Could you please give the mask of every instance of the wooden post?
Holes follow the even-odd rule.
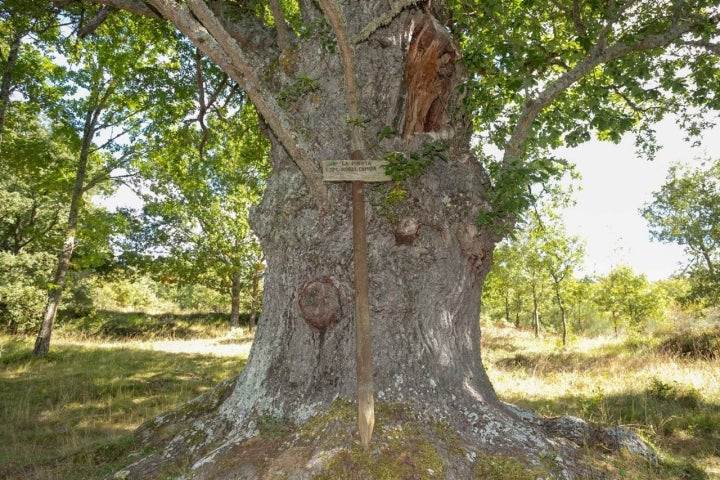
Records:
[[[353,240],[354,262],[356,343],[358,418],[359,431],[362,445],[367,448],[370,442],[374,425],[374,394],[372,373],[371,334],[369,311],[367,247],[365,209],[363,183],[359,181],[352,181],[353,223]]]
[[[352,151],[351,161],[323,161],[324,181],[351,181],[352,192],[354,270],[356,343],[357,392],[358,410],[358,425],[362,446],[367,448],[370,442],[374,425],[374,392],[372,372],[371,333],[369,310],[368,277],[367,243],[364,193],[363,183],[370,181],[387,181],[391,179],[384,174],[381,161],[363,161],[360,151]]]

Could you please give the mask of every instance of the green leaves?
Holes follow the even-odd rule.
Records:
[[[469,80],[464,89],[466,108],[470,111],[479,144],[499,152],[496,167],[489,162],[495,185],[491,200],[494,212],[479,220],[481,224],[493,223],[492,217],[508,219],[508,224],[534,201],[527,193],[538,183],[556,179],[563,169],[549,168],[543,158],[551,158],[553,149],[562,146],[575,146],[594,138],[617,143],[625,133],[635,133],[641,153],[651,158],[656,149],[652,125],[668,114],[678,115],[689,136],[697,136],[706,125],[698,113],[719,108],[720,78],[716,44],[712,43],[718,32],[716,19],[717,5],[711,1],[687,2],[556,2],[501,0],[482,1],[463,0],[448,2],[452,18],[451,27],[459,39]]]
[[[401,152],[390,152],[383,157],[383,160],[387,161],[385,168],[385,173],[391,177],[394,182],[401,183],[410,178],[416,177],[437,160],[449,161],[445,153],[449,147],[447,144],[439,142],[427,142],[422,147],[420,151],[412,153],[408,156]]]
[[[653,196],[653,201],[644,207],[642,214],[649,223],[651,236],[660,241],[684,246],[692,261],[690,276],[693,281],[693,291],[690,295],[716,305],[718,301],[717,294],[720,290],[720,201],[720,160],[714,160],[705,166],[693,169],[679,165],[672,167],[666,182]]]

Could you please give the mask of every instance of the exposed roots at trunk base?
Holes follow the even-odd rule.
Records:
[[[139,449],[144,456],[111,477],[124,480],[170,478],[202,480],[247,479],[267,480],[274,479],[487,479],[605,479],[613,476],[590,466],[584,457],[587,452],[624,452],[640,456],[641,461],[657,463],[655,452],[636,435],[628,430],[591,424],[572,417],[546,419],[510,405],[498,404],[469,404],[453,397],[453,410],[413,400],[409,402],[381,401],[376,404],[376,426],[369,450],[362,449],[357,433],[355,403],[338,398],[319,414],[299,426],[273,416],[256,416],[232,422],[221,418],[219,407],[230,395],[235,385],[235,379],[220,383],[216,388],[173,412],[159,417],[141,426],[136,433]]]

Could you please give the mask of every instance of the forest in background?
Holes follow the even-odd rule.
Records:
[[[0,324],[5,332],[35,334],[52,306],[59,310],[59,321],[104,310],[159,312],[214,312],[228,315],[230,324],[239,326],[241,310],[252,325],[260,309],[264,257],[247,223],[247,212],[259,199],[270,168],[267,157],[269,147],[255,113],[236,84],[164,24],[119,14],[97,28],[87,22],[81,9],[60,11],[41,2],[4,2],[2,13],[2,93],[0,100]],[[582,239],[568,235],[557,212],[573,200],[559,185],[544,185],[535,209],[526,214],[515,234],[498,247],[483,296],[485,318],[557,334],[566,342],[568,335],[591,335],[626,329],[636,331],[703,315],[704,309],[717,307],[720,253],[720,163],[708,160],[703,168],[691,170],[678,164],[643,212],[655,240],[682,244],[692,260],[685,270],[667,281],[651,282],[620,263],[605,277],[575,278],[583,259]],[[105,208],[96,199],[112,197],[120,186],[130,187],[144,202],[141,210]],[[301,81],[284,95],[287,101],[314,89]],[[80,40],[92,30],[93,43]]]

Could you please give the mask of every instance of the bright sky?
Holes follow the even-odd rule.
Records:
[[[706,133],[701,146],[693,148],[689,143],[683,141],[683,134],[671,120],[659,124],[657,136],[663,147],[653,162],[637,157],[632,137],[627,137],[619,144],[600,142],[591,142],[575,149],[562,151],[562,156],[575,163],[582,176],[580,183],[582,189],[574,194],[578,204],[564,212],[568,233],[582,237],[586,242],[586,258],[585,267],[581,274],[606,275],[614,265],[629,264],[636,273],[645,273],[650,280],[664,279],[684,267],[686,259],[680,246],[651,241],[647,224],[638,211],[652,200],[652,193],[665,183],[669,167],[674,163],[679,162],[697,165],[701,159],[720,157],[720,135],[717,130]]]

